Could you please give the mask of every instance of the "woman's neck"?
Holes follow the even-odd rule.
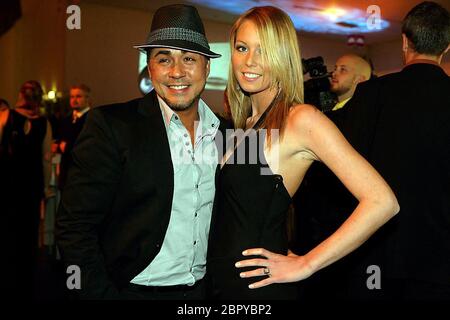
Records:
[[[274,102],[278,95],[279,91],[277,90],[268,90],[251,96],[252,110],[251,116],[248,117],[246,123],[246,129],[253,128],[267,110]]]
[[[23,106],[16,106],[14,110],[24,116],[30,119],[38,118],[39,116],[39,110],[36,108],[30,108],[30,106],[25,106],[21,105]]]
[[[260,116],[269,106],[273,100],[274,100],[278,93],[278,89],[268,89],[264,91],[250,95],[252,111],[250,118],[256,118]]]

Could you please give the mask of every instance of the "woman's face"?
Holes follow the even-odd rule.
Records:
[[[246,20],[241,24],[236,33],[235,44],[232,53],[232,66],[234,74],[242,90],[251,94],[254,94],[266,91],[270,88],[270,71],[268,67],[264,65],[261,52],[261,45],[259,35],[255,25],[251,20]]]

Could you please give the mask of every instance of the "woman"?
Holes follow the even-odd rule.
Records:
[[[39,111],[42,101],[43,90],[37,81],[31,80],[25,82],[21,87],[18,101],[14,109],[0,111],[0,201],[3,220],[5,227],[0,238],[2,244],[1,251],[5,261],[2,265],[6,277],[4,283],[6,288],[10,289],[10,296],[30,298],[33,283],[32,278],[36,264],[41,203],[42,198],[51,196],[51,190],[49,186],[51,163],[51,128],[46,118],[40,115]]]
[[[230,39],[232,57],[227,92],[235,127],[246,130],[244,135],[238,136],[235,149],[225,155],[218,182],[216,209],[211,226],[208,259],[208,269],[211,294],[217,299],[296,299],[296,286],[290,282],[302,280],[344,256],[359,246],[376,230],[398,212],[399,208],[396,198],[387,184],[371,166],[352,148],[332,122],[313,106],[303,104],[303,84],[300,53],[296,33],[291,20],[283,11],[274,7],[255,7],[243,14],[233,26]],[[313,161],[322,161],[334,172],[358,200],[359,204],[352,214],[336,232],[304,256],[288,254],[286,227],[287,212],[293,196]],[[261,256],[238,262],[244,249],[246,256]],[[251,277],[265,277],[256,283]]]

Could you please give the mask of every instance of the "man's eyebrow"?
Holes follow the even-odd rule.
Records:
[[[159,55],[170,55],[168,56],[172,55],[172,54],[171,50],[167,50],[161,49],[160,50],[156,52],[156,54],[152,57],[157,57]],[[183,50],[181,50],[181,54],[183,55],[190,54],[195,54],[194,52]]]
[[[168,50],[160,50],[153,56],[155,57],[159,55],[169,55],[172,53]]]

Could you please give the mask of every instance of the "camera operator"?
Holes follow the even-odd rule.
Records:
[[[320,56],[307,59],[302,59],[303,74],[309,74],[310,78],[304,84],[304,89],[305,103],[314,105],[323,112],[329,112],[336,104],[338,102],[337,95],[330,90],[330,83],[329,79],[332,73],[327,71],[327,67],[324,63],[323,57]]]

